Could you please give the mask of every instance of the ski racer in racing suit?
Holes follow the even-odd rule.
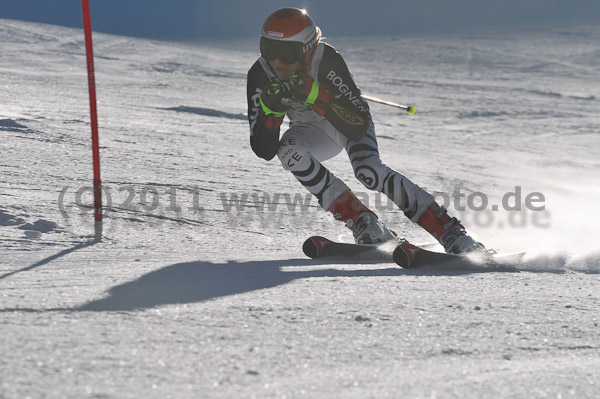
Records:
[[[301,184],[318,198],[319,204],[352,230],[356,243],[376,243],[395,240],[396,236],[379,221],[376,215],[359,200],[345,183],[330,172],[322,162],[335,156],[345,149],[357,178],[365,187],[382,193],[392,200],[409,219],[421,226],[436,238],[448,253],[464,253],[484,248],[471,238],[457,219],[449,217],[446,210],[435,202],[433,196],[416,185],[406,177],[383,164],[380,158],[375,130],[367,101],[363,99],[343,58],[332,46],[322,41],[321,31],[305,11],[294,8],[283,8],[272,13],[265,21],[260,38],[261,55],[248,72],[247,84],[248,117],[250,125],[250,146],[258,157],[269,161],[277,155],[284,169],[289,170]],[[289,127],[280,138],[283,119],[286,114],[290,121]]]

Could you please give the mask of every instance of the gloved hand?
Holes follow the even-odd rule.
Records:
[[[265,115],[273,114],[276,117],[282,117],[290,106],[292,101],[292,94],[285,84],[278,79],[273,79],[263,90],[260,97],[260,102]]]
[[[307,74],[302,72],[292,75],[289,80],[290,88],[293,95],[298,101],[304,104],[311,105],[314,111],[321,115],[325,115],[325,109],[331,98],[331,94],[323,87],[317,84],[314,79]]]

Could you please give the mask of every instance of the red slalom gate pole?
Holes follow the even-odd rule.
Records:
[[[100,161],[97,112],[94,66],[93,54],[91,22],[89,0],[82,0],[82,6],[86,48],[88,77],[92,138],[93,166],[93,184],[94,206],[95,234],[95,241],[98,242],[102,240],[102,193],[100,171]]]

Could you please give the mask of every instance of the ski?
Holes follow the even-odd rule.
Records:
[[[313,259],[330,258],[347,258],[377,260],[389,262],[393,261],[402,268],[411,269],[426,267],[485,265],[513,265],[520,262],[525,252],[502,254],[491,251],[487,253],[474,253],[462,255],[431,251],[423,247],[432,245],[417,246],[403,240],[378,244],[365,244],[345,243],[333,241],[321,236],[311,236],[303,243],[303,251],[305,255]]]
[[[397,245],[396,241],[392,243],[388,242],[379,244],[364,244],[344,243],[333,241],[321,236],[311,236],[303,243],[303,251],[305,255],[313,259],[338,257],[341,258],[355,258],[384,259],[390,261],[392,257],[391,250]]]
[[[511,265],[519,262],[525,254],[525,252],[502,254],[497,253],[492,250],[487,253],[481,252],[459,255],[461,254],[450,254],[439,252],[431,251],[406,242],[397,246],[392,255],[394,262],[404,269],[413,269],[428,266],[459,266],[489,264],[502,265]]]

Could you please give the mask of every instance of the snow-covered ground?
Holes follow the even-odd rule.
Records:
[[[359,398],[594,398],[600,396],[600,252],[597,244],[600,148],[600,27],[579,27],[442,36],[328,39],[345,57],[363,93],[417,106],[413,117],[375,103],[372,107],[383,160],[432,192],[455,194],[459,202],[446,195],[449,207],[481,242],[503,251],[529,251],[525,262],[512,268],[405,271],[390,263],[305,260],[300,245],[314,233],[350,242],[350,232],[330,217],[276,161],[266,162],[254,156],[249,146],[245,98],[245,73],[257,57],[256,40],[179,44],[94,34],[103,182],[105,186],[105,240],[94,245],[90,187],[92,178],[88,96],[83,34],[80,30],[0,19],[0,352],[0,398],[261,398],[330,397]],[[345,154],[325,164],[367,199],[388,225],[416,243],[432,240],[379,197],[368,193],[354,178]],[[520,192],[521,211],[506,211]]]

